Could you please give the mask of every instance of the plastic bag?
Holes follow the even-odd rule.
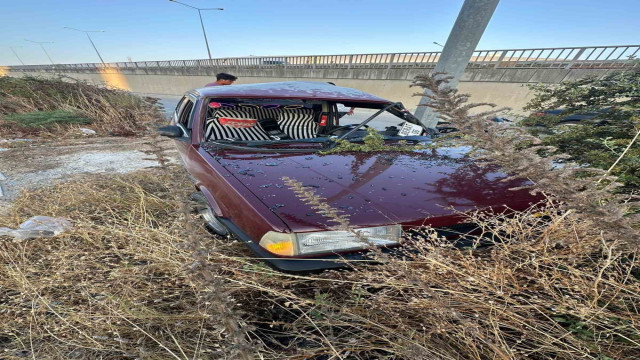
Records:
[[[11,236],[18,240],[22,240],[41,237],[49,237],[57,235],[71,228],[72,226],[71,222],[66,219],[44,216],[34,216],[21,224],[18,229],[4,228],[0,228],[0,236]]]

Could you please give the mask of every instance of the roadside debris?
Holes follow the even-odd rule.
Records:
[[[96,131],[92,130],[93,129],[84,128],[80,128],[80,131],[85,135],[96,135]]]
[[[71,222],[66,219],[44,216],[34,216],[21,224],[18,229],[4,228],[0,228],[0,236],[11,236],[18,240],[23,240],[41,237],[49,237],[57,235],[71,228],[72,226]]]

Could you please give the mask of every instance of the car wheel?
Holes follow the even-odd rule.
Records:
[[[228,230],[218,219],[215,215],[204,195],[200,191],[195,193],[191,194],[190,198],[194,203],[194,212],[201,216],[205,222],[205,225],[208,230],[213,233],[224,236],[229,234]]]

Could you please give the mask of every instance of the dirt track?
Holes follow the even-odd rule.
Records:
[[[60,141],[50,140],[36,140],[32,142],[9,143],[0,141],[0,214],[6,211],[11,200],[15,198],[22,190],[46,186],[55,183],[69,180],[79,175],[90,173],[126,173],[146,168],[159,167],[156,155],[152,152],[155,145],[166,151],[162,152],[172,161],[178,161],[178,155],[171,140],[148,137],[125,138],[121,137],[89,137],[78,139],[69,139]]]

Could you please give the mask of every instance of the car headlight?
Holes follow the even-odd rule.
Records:
[[[282,233],[270,231],[263,236],[259,244],[272,253],[285,256],[306,255],[320,253],[339,252],[366,248],[370,245],[379,246],[385,246],[397,244],[401,236],[401,225],[391,225],[376,227],[361,228],[353,230],[365,241],[360,239],[353,233],[349,231],[329,231],[298,233]]]

